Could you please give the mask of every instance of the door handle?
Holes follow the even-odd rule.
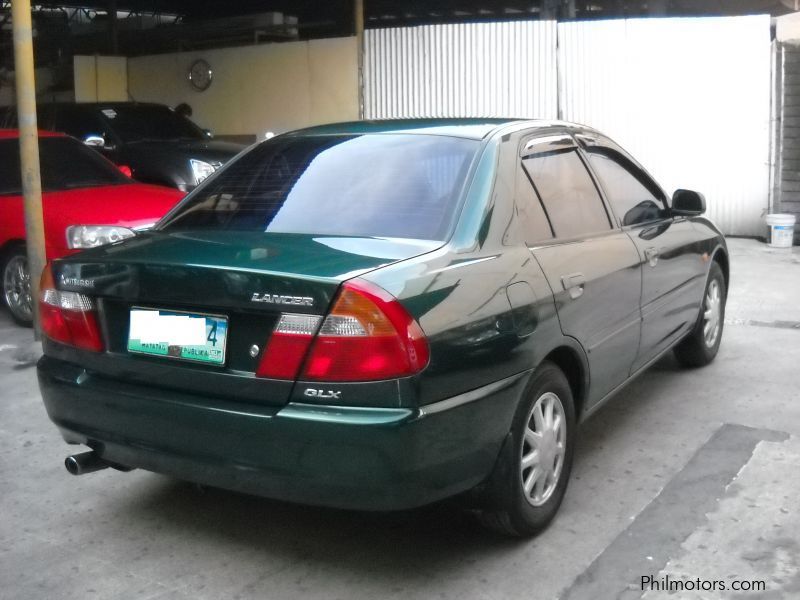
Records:
[[[646,260],[651,267],[655,267],[658,261],[659,256],[659,252],[657,248],[653,247],[649,247],[644,250]]]
[[[561,277],[562,286],[569,294],[571,299],[577,299],[583,294],[585,285],[585,276],[581,273],[574,273],[569,275],[565,275]]]

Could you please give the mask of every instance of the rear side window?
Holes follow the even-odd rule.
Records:
[[[469,165],[479,146],[478,141],[433,135],[374,134],[358,136],[330,136],[278,137],[262,144],[238,158],[193,193],[158,226],[167,231],[200,229],[253,231],[331,235],[390,237],[443,240],[451,228]]]
[[[622,225],[635,225],[659,220],[667,217],[667,213],[663,199],[654,193],[652,182],[649,188],[616,158],[596,151],[590,151],[588,155],[591,166],[597,176],[606,195]]]
[[[552,225],[555,235],[559,238],[568,238],[611,230],[611,224],[600,196],[585,166],[575,150],[569,150],[540,154],[524,159],[523,164],[539,195]]]

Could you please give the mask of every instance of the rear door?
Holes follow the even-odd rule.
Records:
[[[550,135],[523,140],[520,152],[520,166],[533,190],[532,200],[540,204],[530,209],[530,213],[544,212],[552,228],[548,235],[534,233],[528,244],[545,274],[552,289],[563,333],[579,341],[586,351],[590,369],[591,385],[587,406],[599,400],[628,377],[637,352],[640,332],[640,305],[641,269],[637,250],[630,238],[615,225],[572,137],[568,135]]]
[[[586,144],[585,150],[588,162],[595,174],[619,224],[637,247],[642,268],[642,333],[640,349],[632,370],[637,370],[674,344],[695,322],[704,283],[704,266],[693,247],[697,235],[690,221],[684,218],[672,219],[664,192],[633,160],[611,142],[597,141]]]

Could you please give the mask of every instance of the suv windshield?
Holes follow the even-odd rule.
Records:
[[[70,137],[43,137],[39,141],[40,167],[43,191],[53,191],[79,188],[123,184],[132,182],[96,152]],[[0,194],[20,194],[22,190],[20,176],[19,139],[0,140]]]
[[[375,134],[358,136],[332,136],[278,137],[262,144],[235,160],[190,196],[162,221],[158,228],[167,231],[205,229],[444,240],[452,224],[467,171],[479,145],[479,141],[432,135]]]
[[[203,131],[188,119],[175,113],[170,107],[156,105],[115,105],[99,108],[101,117],[113,132],[125,143],[147,140],[206,139]]]

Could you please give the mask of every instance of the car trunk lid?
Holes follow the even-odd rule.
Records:
[[[283,404],[288,401],[293,381],[257,379],[254,374],[275,325],[282,313],[325,315],[341,282],[388,264],[422,254],[441,246],[441,242],[372,238],[230,232],[165,233],[156,231],[144,234],[122,244],[98,248],[54,263],[54,276],[59,289],[84,293],[96,299],[107,352],[92,360],[92,368],[108,376],[182,390],[219,395],[265,404]],[[129,353],[128,348],[131,309],[147,309],[221,317],[228,323],[224,365],[213,365]]]

